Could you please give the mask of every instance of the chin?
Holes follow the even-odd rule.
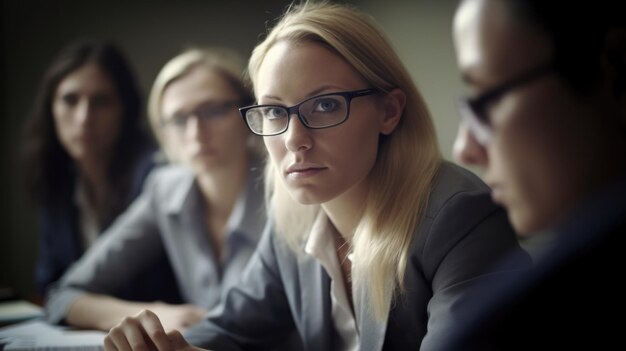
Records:
[[[303,205],[318,205],[326,202],[325,199],[319,197],[315,192],[310,189],[296,188],[297,189],[289,188],[289,193],[292,198],[299,203]]]
[[[521,237],[527,238],[532,237],[539,233],[546,230],[549,226],[547,222],[535,213],[531,213],[519,210],[513,209],[507,209],[509,219],[511,223],[517,234]]]

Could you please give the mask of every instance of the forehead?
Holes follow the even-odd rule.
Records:
[[[272,46],[268,51],[260,67],[255,84],[255,92],[260,101],[266,96],[276,97],[284,101],[296,102],[309,96],[314,92],[346,89],[346,90],[364,87],[365,82],[352,66],[343,58],[327,47],[319,43],[307,42],[280,41]]]
[[[96,64],[92,63],[88,63],[72,71],[61,80],[56,90],[61,93],[80,91],[86,93],[94,91],[113,90],[114,88],[112,79],[107,72],[106,72]]]
[[[223,75],[212,69],[204,67],[197,67],[169,83],[164,89],[161,100],[161,107],[164,114],[176,112],[180,109],[213,100],[217,102],[223,102],[227,100],[237,99],[237,94],[235,90]]]
[[[453,27],[455,44],[458,64],[463,72],[481,75],[507,76],[544,63],[550,58],[550,46],[546,37],[542,35],[538,30],[512,17],[506,1],[490,0],[465,0],[460,5],[455,15]]]

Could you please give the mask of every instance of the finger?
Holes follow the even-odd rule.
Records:
[[[110,336],[110,334],[108,334],[104,339],[104,347],[105,351],[118,351],[117,347],[116,347],[114,342]]]
[[[131,325],[124,321],[118,325],[110,330],[108,335],[105,338],[105,347],[107,343],[112,346],[111,350],[125,351],[129,351],[133,350],[128,340],[129,339],[133,340],[137,336],[134,336],[133,330],[136,330],[136,327]],[[134,348],[134,350],[138,350],[142,350],[141,346],[138,348]],[[147,346],[143,346],[143,350],[147,350]]]
[[[138,317],[143,327],[142,331],[144,336],[157,350],[162,351],[167,351],[172,349],[171,343],[159,319],[156,314],[148,310],[144,310],[139,313]]]
[[[167,334],[170,341],[171,342],[174,349],[177,350],[186,349],[184,348],[190,347],[190,345],[184,338],[181,333],[177,330],[172,330]]]

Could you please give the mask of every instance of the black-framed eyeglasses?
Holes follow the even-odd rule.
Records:
[[[245,107],[239,109],[240,113],[249,129],[255,134],[262,136],[271,136],[283,133],[288,129],[290,118],[295,113],[304,126],[311,129],[322,129],[336,126],[343,123],[348,119],[350,112],[350,104],[352,99],[359,97],[376,94],[380,91],[375,88],[369,88],[355,91],[326,93],[308,98],[293,106],[289,107],[277,105],[257,105]]]
[[[484,145],[488,143],[491,139],[491,120],[487,110],[490,104],[513,90],[555,71],[554,64],[550,63],[536,67],[475,97],[460,97],[457,102],[460,116],[463,119],[478,142]]]
[[[161,118],[161,127],[170,127],[177,130],[184,130],[186,127],[189,120],[193,117],[198,118],[199,121],[208,121],[224,117],[233,111],[238,105],[238,103],[233,101],[226,102],[220,103],[209,102],[202,104],[192,111],[188,113],[183,113],[168,117]]]

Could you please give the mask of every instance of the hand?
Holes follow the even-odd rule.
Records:
[[[168,332],[174,330],[181,330],[199,322],[208,312],[206,309],[191,304],[177,305],[171,305],[160,302],[156,302],[149,307],[152,312],[157,315],[165,331]]]
[[[148,310],[143,310],[133,317],[127,317],[120,323],[111,329],[104,340],[104,346],[106,351],[125,351],[138,350],[145,351],[149,350],[170,351],[195,351],[200,349],[192,346],[186,341],[178,330],[173,330],[167,333],[156,314]]]

